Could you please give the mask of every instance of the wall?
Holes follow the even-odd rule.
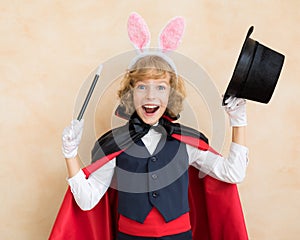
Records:
[[[127,37],[126,22],[130,12],[137,11],[145,18],[152,32],[152,47],[156,47],[157,35],[168,20],[178,14],[186,18],[187,27],[183,41],[178,50],[182,54],[192,59],[203,68],[213,81],[220,94],[224,91],[230,78],[246,32],[250,25],[254,25],[255,29],[252,37],[284,54],[286,59],[278,84],[270,103],[266,105],[247,101],[249,123],[247,140],[250,151],[250,163],[246,179],[239,187],[250,239],[260,240],[269,239],[295,239],[299,236],[300,180],[300,153],[299,149],[300,135],[299,66],[300,62],[299,53],[300,31],[298,26],[300,19],[300,2],[296,0],[227,1],[223,0],[153,1],[148,0],[74,1],[33,1],[1,0],[0,5],[0,74],[1,116],[0,120],[1,138],[0,142],[1,180],[0,239],[47,239],[67,186],[65,164],[61,152],[61,132],[70,122],[83,83],[99,64],[117,55],[132,49]],[[110,126],[110,108],[115,106],[114,92],[118,84],[113,84],[104,97],[110,96],[109,105],[99,103],[95,129],[98,135]],[[226,124],[226,136],[224,142],[224,154],[229,142],[229,128]],[[82,144],[85,150],[90,147],[85,140]],[[209,127],[202,129],[210,135]]]

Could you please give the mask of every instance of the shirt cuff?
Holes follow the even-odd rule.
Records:
[[[70,186],[74,186],[74,184],[77,184],[85,180],[86,178],[86,177],[83,171],[82,170],[81,168],[79,171],[79,172],[72,177],[71,178],[67,178],[68,183]]]
[[[246,155],[248,159],[248,154],[249,150],[246,146],[233,142],[231,142],[230,151],[238,152],[243,155]]]

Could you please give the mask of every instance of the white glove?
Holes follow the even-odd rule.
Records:
[[[230,96],[225,102],[226,105],[224,107],[225,110],[229,116],[230,126],[234,127],[235,126],[237,127],[242,126],[246,126],[247,124],[246,105],[246,100],[241,98],[238,98]]]
[[[70,125],[63,130],[62,137],[62,151],[65,158],[72,158],[76,157],[78,149],[79,143],[80,143],[83,131],[84,120],[83,119],[80,121],[76,120],[72,120]]]

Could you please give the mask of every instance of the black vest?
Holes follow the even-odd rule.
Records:
[[[143,223],[153,206],[162,214],[166,222],[173,220],[185,213],[189,211],[188,198],[188,156],[185,144],[175,139],[163,136],[152,156],[150,154],[141,140],[119,155],[116,159],[116,168],[118,191],[118,209],[119,213],[126,217],[141,223]]]

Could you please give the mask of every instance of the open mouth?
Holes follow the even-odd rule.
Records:
[[[144,111],[148,114],[152,114],[156,112],[159,108],[159,106],[155,105],[143,105],[143,107]]]

